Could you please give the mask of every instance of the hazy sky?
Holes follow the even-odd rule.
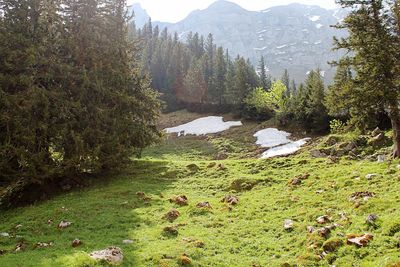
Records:
[[[155,21],[174,22],[180,21],[188,15],[192,11],[198,9],[204,9],[217,0],[128,0],[128,4],[136,3],[140,3],[141,5]],[[229,0],[240,5],[246,9],[255,11],[265,9],[272,6],[289,4],[295,2],[310,5],[318,5],[325,8],[335,8],[336,6],[333,0]]]

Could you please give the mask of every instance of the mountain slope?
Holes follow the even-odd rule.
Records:
[[[261,56],[265,56],[269,73],[274,77],[279,78],[286,67],[292,77],[299,81],[303,81],[307,72],[312,69],[319,67],[328,82],[332,79],[334,71],[327,62],[338,58],[340,53],[331,51],[333,36],[342,36],[346,34],[329,26],[335,24],[344,17],[345,13],[339,10],[327,10],[319,7],[296,4],[275,7],[260,11],[248,11],[231,2],[220,0],[211,5],[207,9],[194,11],[183,20],[177,23],[167,25],[170,32],[178,32],[182,39],[190,32],[198,32],[203,35],[213,34],[216,43],[229,50],[234,58],[237,54],[250,58],[256,66]],[[167,26],[163,23],[153,22],[161,27]]]

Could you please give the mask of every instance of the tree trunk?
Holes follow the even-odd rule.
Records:
[[[399,109],[397,105],[393,105],[390,109],[390,111],[389,115],[391,120],[393,132],[393,138],[394,146],[393,157],[396,158],[400,158],[400,113]]]

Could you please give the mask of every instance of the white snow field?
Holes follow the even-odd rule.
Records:
[[[188,123],[180,125],[175,127],[163,129],[168,133],[177,133],[178,136],[185,135],[197,135],[197,136],[215,133],[221,132],[227,130],[232,127],[237,126],[242,126],[242,121],[232,121],[224,122],[223,117],[213,116],[208,116],[210,117],[205,117],[197,119]]]
[[[277,156],[288,155],[293,153],[297,151],[305,144],[311,139],[309,138],[305,138],[297,141],[293,141],[287,138],[291,135],[290,133],[273,128],[269,128],[256,132],[254,135],[257,139],[256,144],[269,149],[262,154],[261,158],[269,158]]]

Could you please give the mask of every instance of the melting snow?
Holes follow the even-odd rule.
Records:
[[[200,118],[188,123],[174,127],[163,129],[168,133],[178,133],[178,136],[190,134],[195,135],[202,135],[221,132],[227,130],[232,127],[236,126],[240,126],[242,125],[241,121],[232,121],[224,122],[222,117],[212,116]]]
[[[325,25],[318,23],[316,26],[316,28],[320,29],[321,28]]]
[[[318,21],[319,19],[320,21],[320,16],[313,16],[308,18],[310,19],[310,20],[314,22]]]
[[[279,49],[289,46],[286,44],[283,45],[275,47],[278,49]]]
[[[309,138],[302,139],[297,141],[292,141],[287,138],[291,135],[290,133],[273,128],[268,128],[255,133],[254,135],[257,139],[256,144],[269,149],[262,154],[262,158],[268,158],[276,156],[284,155],[288,155],[293,153],[297,151],[305,144],[306,144]]]
[[[265,47],[259,48],[254,48],[254,50],[261,51],[267,49],[266,45]]]

